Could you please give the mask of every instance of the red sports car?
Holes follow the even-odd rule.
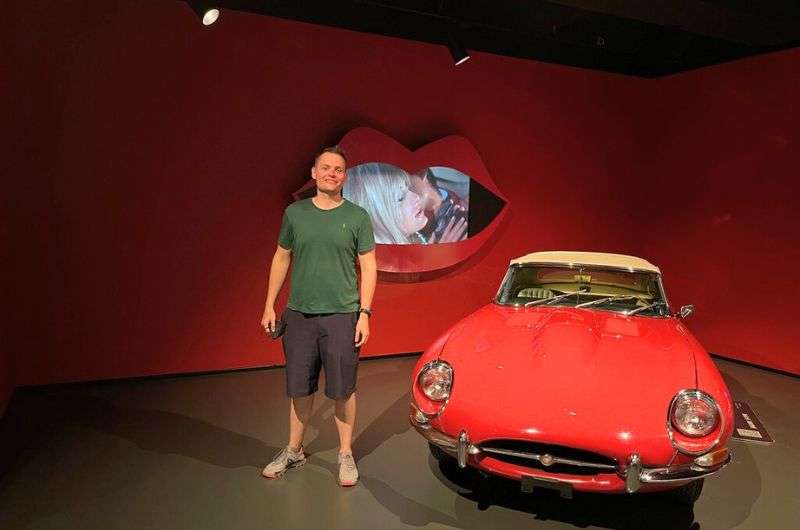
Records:
[[[672,490],[679,499],[691,503],[699,497],[704,479],[729,463],[732,456],[727,446],[733,429],[731,396],[714,362],[681,321],[693,311],[693,306],[683,306],[677,314],[671,312],[657,267],[640,258],[613,254],[578,252],[538,252],[513,260],[493,303],[478,310],[441,335],[422,355],[412,375],[411,423],[428,441],[435,457],[456,459],[460,467],[472,466],[484,472],[519,480],[524,492],[536,487],[556,489],[569,498],[574,490],[608,493]]]

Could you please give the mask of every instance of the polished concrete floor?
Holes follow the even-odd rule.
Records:
[[[800,383],[798,379],[724,361],[717,361],[735,399],[749,402],[776,441],[772,446],[734,442],[735,461],[719,475],[710,479],[694,509],[681,508],[662,495],[626,496],[578,495],[572,500],[563,500],[548,492],[521,495],[517,484],[497,479],[475,489],[472,475],[441,466],[429,456],[427,445],[407,423],[409,373],[416,357],[362,361],[359,382],[359,421],[355,451],[363,480],[355,488],[343,489],[335,484],[336,441],[331,402],[318,398],[307,439],[309,464],[275,481],[260,477],[261,466],[285,443],[287,401],[283,394],[284,372],[280,369],[191,377],[63,386],[17,392],[0,426],[0,529],[277,529],[364,528],[385,530],[414,528],[515,529],[605,528],[618,529],[779,529],[800,527]]]

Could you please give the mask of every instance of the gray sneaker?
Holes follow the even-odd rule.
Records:
[[[359,476],[358,471],[353,456],[350,454],[339,454],[338,458],[339,468],[338,482],[340,486],[353,486],[358,482]]]
[[[269,478],[278,478],[284,474],[287,469],[302,467],[306,463],[306,458],[302,448],[297,452],[293,451],[288,447],[284,447],[262,471],[262,476]]]

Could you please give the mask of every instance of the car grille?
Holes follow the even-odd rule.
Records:
[[[516,465],[558,474],[591,475],[602,473],[616,472],[617,464],[615,459],[593,452],[562,446],[528,441],[512,440],[489,440],[479,445],[481,452],[495,459]]]

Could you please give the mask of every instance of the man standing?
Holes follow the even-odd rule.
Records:
[[[292,276],[290,295],[284,318],[286,325],[283,343],[286,360],[287,393],[291,400],[289,412],[289,443],[261,472],[267,478],[278,478],[288,469],[301,466],[306,462],[302,445],[305,428],[311,413],[321,367],[326,372],[325,395],[335,401],[335,420],[340,440],[338,483],[343,486],[354,486],[359,479],[351,447],[356,410],[356,381],[359,349],[369,338],[369,320],[376,279],[375,243],[369,215],[363,208],[343,198],[341,192],[346,179],[346,161],[344,153],[337,147],[325,148],[316,158],[310,174],[316,182],[317,191],[315,197],[293,203],[285,210],[276,251],[271,264],[265,307],[261,323],[268,333],[276,327],[275,301],[291,264]],[[360,296],[357,288],[355,263],[357,257],[361,271]]]

